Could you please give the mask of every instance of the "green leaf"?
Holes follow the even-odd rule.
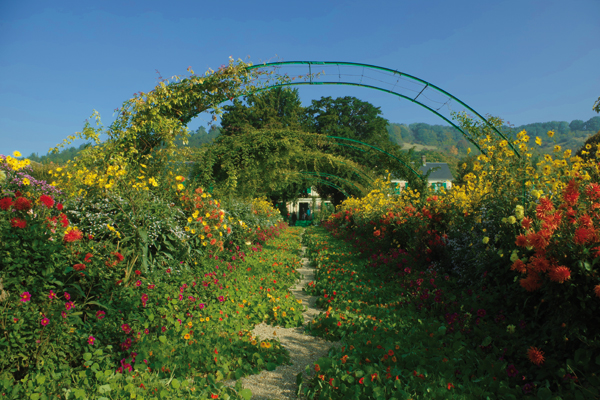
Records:
[[[83,357],[85,361],[86,360],[87,361],[91,360],[92,356],[92,354],[90,353],[84,353]]]
[[[166,336],[162,335],[160,336],[159,337],[159,341],[164,344],[165,342],[166,344],[167,340]]]
[[[30,394],[30,399],[33,400],[38,400],[40,397],[40,395],[36,393],[35,393],[31,395]]]
[[[251,390],[247,389],[243,389],[238,393],[246,400],[250,400],[252,396],[252,394]]]
[[[111,391],[111,387],[110,384],[106,384],[98,387],[98,391],[100,394],[109,393]]]
[[[173,379],[171,382],[171,386],[176,389],[179,389],[180,385],[181,386],[180,382],[176,379]]]
[[[538,390],[537,395],[538,399],[544,400],[548,400],[552,398],[552,394],[551,390],[545,387],[543,387]]]
[[[483,341],[481,345],[485,347],[486,346],[490,345],[492,343],[492,339],[491,336],[487,336],[489,337],[486,337]]]

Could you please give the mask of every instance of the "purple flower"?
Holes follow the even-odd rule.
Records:
[[[506,370],[509,377],[515,377],[517,376],[519,371],[516,368],[513,364],[510,364],[507,368]]]
[[[534,387],[535,386],[531,383],[528,383],[524,385],[522,389],[524,393],[531,393]]]
[[[30,301],[31,297],[31,294],[28,292],[23,292],[20,296],[23,303]]]
[[[480,317],[484,317],[487,313],[486,310],[482,309],[480,309],[477,311],[477,315]]]

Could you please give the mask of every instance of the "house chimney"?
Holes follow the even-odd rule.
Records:
[[[422,165],[425,166],[426,166],[426,156],[424,155],[422,155]]]

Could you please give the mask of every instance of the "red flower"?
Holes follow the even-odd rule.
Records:
[[[375,237],[379,237],[381,233],[380,230],[375,230],[373,234]]]
[[[600,298],[600,284],[594,287],[594,292],[596,296]]]
[[[83,264],[75,264],[73,267],[74,270],[80,272],[78,271],[82,271],[86,269],[86,266]]]
[[[580,195],[577,182],[573,179],[572,178],[565,188],[563,192],[563,199],[568,205],[572,206],[576,204]]]
[[[61,224],[61,225],[63,228],[67,228],[69,224],[69,222],[65,214],[61,213],[59,216]]]
[[[11,221],[11,226],[15,228],[25,228],[27,224],[26,221],[19,218],[12,218]]]
[[[123,255],[122,255],[118,252],[111,252],[111,255],[115,256],[117,259],[117,264],[119,263],[124,259]]]
[[[525,273],[526,271],[526,267],[524,263],[519,259],[518,259],[512,264],[511,269],[512,270],[514,270],[520,273]]]
[[[364,377],[362,377],[361,379],[360,377],[359,384],[363,384],[364,382]]]
[[[519,281],[520,285],[528,291],[532,292],[538,289],[542,286],[539,276],[536,272],[531,271],[526,278],[524,278]]]
[[[544,198],[540,198],[540,202],[536,208],[536,214],[539,219],[543,219],[544,216],[548,213],[554,209],[554,207],[550,199]]]
[[[83,233],[76,228],[69,230],[66,234],[65,233],[63,240],[67,243],[69,243],[77,241],[82,239],[83,237]]]
[[[87,253],[84,259],[84,262],[89,263],[91,262],[91,258],[94,256],[90,253]]]
[[[528,244],[527,238],[525,235],[521,234],[516,238],[515,244],[519,247],[526,247]]]
[[[524,217],[521,223],[522,227],[525,229],[529,229],[531,225],[532,221],[529,217]]]
[[[597,237],[595,229],[588,227],[582,226],[576,229],[575,234],[574,240],[576,244],[585,244],[589,242],[597,241]]]
[[[63,208],[63,204],[61,203],[57,203],[56,207],[57,209],[57,210],[61,211]]]
[[[20,211],[29,211],[32,207],[32,202],[27,199],[23,197],[18,197],[14,204],[15,209],[19,210]]]
[[[10,207],[12,204],[12,199],[8,197],[7,197],[0,199],[0,209],[7,211]]]
[[[529,350],[528,348],[527,355],[528,357],[531,362],[537,365],[541,365],[544,361],[543,352],[537,348],[531,346]]]
[[[140,274],[141,276],[141,271],[137,270],[136,269],[135,274],[139,276]]]
[[[45,205],[47,208],[51,208],[54,204],[54,200],[50,196],[46,195],[41,195],[39,199],[41,203]]]
[[[592,200],[596,200],[600,198],[600,185],[599,185],[595,183],[590,183],[586,188],[586,193],[588,197]]]
[[[454,386],[452,383],[448,383],[447,385],[447,389],[450,390],[455,387]]]
[[[570,269],[564,266],[559,266],[554,269],[550,271],[549,276],[550,279],[555,282],[562,283],[565,281],[570,279],[571,273]]]

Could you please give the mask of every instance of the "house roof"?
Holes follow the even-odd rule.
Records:
[[[420,166],[419,171],[424,174],[431,170],[431,169],[435,169],[429,177],[429,180],[448,181],[453,181],[454,178],[451,172],[447,163],[427,162],[425,166]]]
[[[418,170],[423,174],[427,173],[429,170],[434,169],[434,170],[429,177],[429,181],[453,181],[454,178],[447,163],[431,162],[427,162],[425,166],[421,165]],[[396,176],[394,179],[398,179]]]

